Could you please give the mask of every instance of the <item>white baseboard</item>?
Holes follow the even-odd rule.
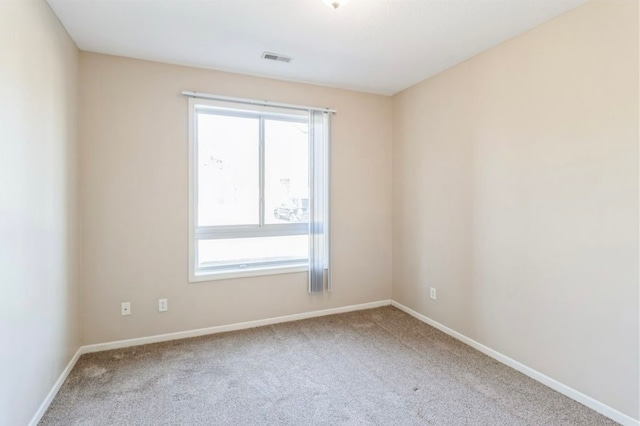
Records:
[[[97,344],[87,345],[80,348],[82,354],[122,348],[141,345],[195,337],[212,334],[251,328],[323,316],[368,309],[391,305],[391,300],[383,300],[375,302],[361,304],[307,312],[265,319],[238,323],[172,333],[151,336],[110,342]]]
[[[537,371],[482,344],[450,328],[395,301],[392,301],[391,305],[447,334],[483,353],[500,362],[516,370],[564,395],[625,426],[640,426],[640,421],[620,412],[609,406],[586,395]]]
[[[308,312],[265,319],[199,329],[117,341],[83,346],[78,349],[40,406],[28,426],[36,426],[41,419],[78,360],[82,354],[174,340],[244,329],[323,316],[368,309],[391,305],[461,341],[481,352],[582,404],[625,426],[640,426],[639,421],[541,373],[439,323],[391,299],[381,301]]]
[[[49,406],[57,394],[80,357],[82,348],[79,348],[69,362],[39,407],[29,424],[29,426],[36,426],[40,421],[49,407]]]
[[[28,426],[36,426],[42,418],[64,382],[82,354],[122,348],[146,344],[162,342],[217,333],[251,328],[268,325],[305,319],[374,308],[391,305],[391,300],[380,301],[308,312],[266,319],[186,331],[104,343],[81,346],[74,355],[40,406]]]

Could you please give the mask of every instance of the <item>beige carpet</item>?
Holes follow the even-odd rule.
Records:
[[[538,383],[394,308],[375,309],[196,338],[111,351],[82,356],[42,420],[40,425],[510,425],[610,425],[615,423],[580,404]]]

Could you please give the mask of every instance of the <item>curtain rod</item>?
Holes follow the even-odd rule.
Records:
[[[195,98],[223,101],[254,105],[301,110],[309,110],[326,112],[331,113],[336,113],[337,111],[333,109],[318,107],[306,106],[282,103],[275,102],[264,100],[254,100],[246,98],[241,98],[217,95],[191,91],[182,91],[182,95]]]

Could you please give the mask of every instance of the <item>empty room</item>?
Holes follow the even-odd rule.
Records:
[[[640,425],[640,3],[631,0],[0,0],[0,426],[82,425]]]

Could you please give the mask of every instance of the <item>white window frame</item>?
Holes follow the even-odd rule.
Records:
[[[197,282],[265,275],[291,273],[308,271],[308,259],[255,263],[247,266],[239,265],[220,267],[198,268],[198,251],[197,246],[199,240],[304,235],[309,235],[309,223],[265,224],[264,185],[264,121],[269,120],[308,123],[309,119],[307,115],[256,109],[220,107],[220,103],[201,99],[189,98],[189,282]],[[206,110],[215,115],[258,118],[259,122],[259,221],[259,225],[236,225],[197,227],[197,184],[198,166],[197,155],[197,113]]]

